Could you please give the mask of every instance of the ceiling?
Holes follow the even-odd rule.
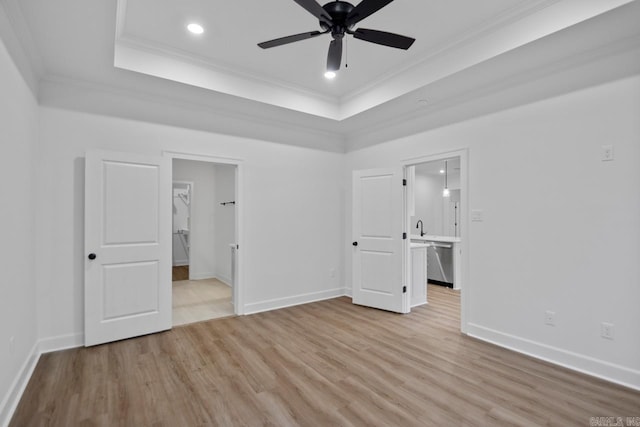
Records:
[[[167,104],[198,108],[205,123],[206,112],[245,120],[250,117],[269,141],[268,127],[292,129],[291,140],[299,140],[302,133],[320,141],[337,141],[338,146],[350,140],[388,138],[476,115],[544,95],[548,96],[583,79],[585,84],[639,71],[636,61],[612,58],[622,49],[638,49],[640,8],[636,0],[436,0],[424,1],[396,0],[356,25],[415,37],[416,41],[408,52],[348,38],[342,69],[334,81],[323,78],[330,35],[269,49],[260,49],[256,43],[292,34],[320,29],[315,18],[292,0],[116,0],[0,0],[39,81],[41,102],[91,110],[88,87]],[[542,78],[567,68],[569,57],[577,67],[588,57],[605,58],[604,69],[592,67],[599,75],[584,73],[565,81],[555,80],[542,87]],[[523,86],[535,79],[539,84],[527,92],[510,90],[508,98],[487,100],[487,93],[499,94],[507,87]],[[185,29],[189,22],[199,22],[206,30],[201,36],[194,36]],[[113,101],[110,108],[113,114],[135,107]],[[207,128],[206,124],[197,125],[193,114],[184,125]],[[225,129],[221,118],[220,132],[241,133],[246,130]],[[172,124],[168,111],[155,114]],[[137,113],[141,118],[153,120],[149,111]],[[75,86],[77,94],[72,101],[70,88]]]
[[[122,31],[118,39],[133,41],[145,46],[203,61],[215,67],[283,86],[291,87],[326,97],[340,99],[363,90],[374,82],[403,70],[419,60],[457,40],[463,34],[480,30],[504,16],[513,14],[538,1],[524,0],[486,0],[481,2],[464,0],[430,1],[396,0],[362,22],[358,26],[401,33],[417,39],[408,51],[389,48],[347,37],[348,68],[342,68],[337,79],[330,81],[323,77],[330,38],[329,34],[312,39],[266,50],[260,49],[256,43],[292,34],[320,30],[319,21],[292,0],[257,1],[253,0],[236,0],[227,2],[196,0],[128,0],[119,2],[123,18]],[[195,36],[186,31],[186,24],[197,21],[206,29],[204,34]],[[456,17],[442,26],[443,17]]]

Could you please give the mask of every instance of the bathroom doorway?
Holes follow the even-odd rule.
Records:
[[[468,245],[467,224],[468,199],[467,186],[467,150],[453,152],[424,157],[405,162],[405,176],[407,184],[407,196],[405,200],[405,229],[408,235],[405,260],[405,270],[411,284],[411,303],[412,307],[427,303],[436,303],[444,298],[455,297],[460,305],[461,328],[464,332],[466,300],[467,274],[467,249]],[[430,293],[438,298],[429,298]]]
[[[173,312],[173,326],[181,325],[234,315],[238,313],[237,297],[239,293],[236,267],[238,263],[236,258],[239,245],[237,213],[237,187],[238,166],[234,164],[218,163],[207,158],[200,160],[175,156],[172,160],[173,202],[172,247],[173,251],[172,282]]]

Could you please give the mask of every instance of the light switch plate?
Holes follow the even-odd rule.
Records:
[[[474,222],[482,222],[484,219],[484,212],[485,211],[476,209],[471,211],[471,220]]]
[[[601,160],[604,161],[610,161],[614,160],[614,149],[613,145],[602,145],[601,150]]]

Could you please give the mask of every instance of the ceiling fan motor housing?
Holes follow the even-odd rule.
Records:
[[[324,5],[323,8],[330,16],[334,26],[330,26],[323,21],[319,21],[321,28],[325,31],[331,30],[331,34],[333,38],[343,38],[346,30],[351,29],[353,25],[346,27],[346,19],[349,14],[354,8],[353,4],[343,1],[333,1]]]

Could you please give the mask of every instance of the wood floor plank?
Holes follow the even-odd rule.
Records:
[[[459,333],[459,297],[457,292],[429,284],[429,304],[416,308],[407,316],[356,306],[346,297],[249,316],[220,319],[177,327],[170,331],[90,348],[74,349],[42,355],[9,426],[322,426],[457,425],[461,426],[540,425],[589,425],[589,416],[640,416],[640,393],[528,357],[465,336]]]

